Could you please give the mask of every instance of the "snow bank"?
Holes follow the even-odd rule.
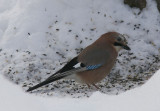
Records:
[[[35,96],[28,94],[27,94],[21,90],[21,89],[5,80],[1,75],[0,80],[1,87],[0,96],[0,110],[3,111],[54,111],[105,111],[107,110],[112,111],[159,111],[160,109],[160,84],[160,69],[146,84],[141,87],[131,90],[119,95],[115,96],[111,96],[97,92],[93,94],[90,98],[86,99],[73,99],[65,97],[63,98],[51,97],[47,97],[47,98]]]
[[[69,60],[74,57],[84,48],[96,40],[104,33],[111,31],[116,31],[125,35],[128,41],[128,45],[132,48],[130,52],[124,50],[120,53],[116,64],[109,77],[97,85],[101,87],[101,92],[109,94],[118,94],[142,84],[160,67],[160,42],[159,38],[160,32],[160,16],[158,10],[157,10],[155,1],[151,0],[147,0],[147,7],[139,14],[139,9],[132,9],[126,5],[123,4],[123,0],[84,0],[82,3],[82,0],[11,0],[0,0],[0,74],[4,74],[6,78],[19,85],[25,87],[24,90],[42,81],[58,70]],[[36,94],[60,96],[65,96],[80,97],[89,96],[96,90],[89,90],[84,84],[83,86],[71,81],[65,81],[61,81],[55,82],[47,87],[40,88]]]

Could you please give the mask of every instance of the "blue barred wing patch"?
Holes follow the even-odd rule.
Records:
[[[99,68],[99,67],[103,65],[99,64],[96,64],[98,65],[91,65],[86,67],[87,70],[91,70]]]

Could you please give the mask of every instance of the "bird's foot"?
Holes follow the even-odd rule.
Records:
[[[96,85],[94,84],[91,84],[95,87],[96,87],[97,90],[101,89]]]

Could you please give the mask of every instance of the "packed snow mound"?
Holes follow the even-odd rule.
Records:
[[[0,75],[0,82],[1,86],[0,97],[1,98],[0,105],[0,110],[3,111],[32,111],[54,111],[52,110],[59,111],[107,111],[105,110],[114,111],[159,111],[160,109],[160,84],[160,69],[147,83],[138,88],[133,89],[122,94],[118,95],[111,96],[109,95],[103,94],[99,92],[94,93],[90,98],[86,99],[73,99],[66,97],[64,98],[50,97],[47,98],[31,95],[21,91],[21,89],[14,85],[10,83]]]
[[[121,51],[116,64],[109,76],[97,85],[101,88],[101,92],[109,94],[118,94],[135,87],[141,85],[153,75],[156,70],[160,67],[160,55],[159,57],[160,49],[160,16],[155,2],[151,0],[147,0],[147,7],[141,11],[137,9],[132,9],[126,5],[123,4],[123,0],[87,0],[82,2],[82,0],[16,0],[0,0],[0,71],[6,78],[23,87],[24,90],[42,81],[61,68],[69,60],[77,55],[84,48],[92,43],[103,34],[110,31],[116,31],[125,35],[131,50],[130,52],[125,51]],[[41,88],[33,94],[64,96],[80,97],[89,96],[97,90],[93,89],[89,89],[86,85],[79,84],[72,80],[61,80]]]

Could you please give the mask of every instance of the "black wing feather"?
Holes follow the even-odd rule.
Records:
[[[58,74],[61,73],[74,69],[74,66],[78,63],[77,59],[79,58],[77,57],[74,58],[63,67],[58,71],[46,79],[47,80],[48,80]]]

